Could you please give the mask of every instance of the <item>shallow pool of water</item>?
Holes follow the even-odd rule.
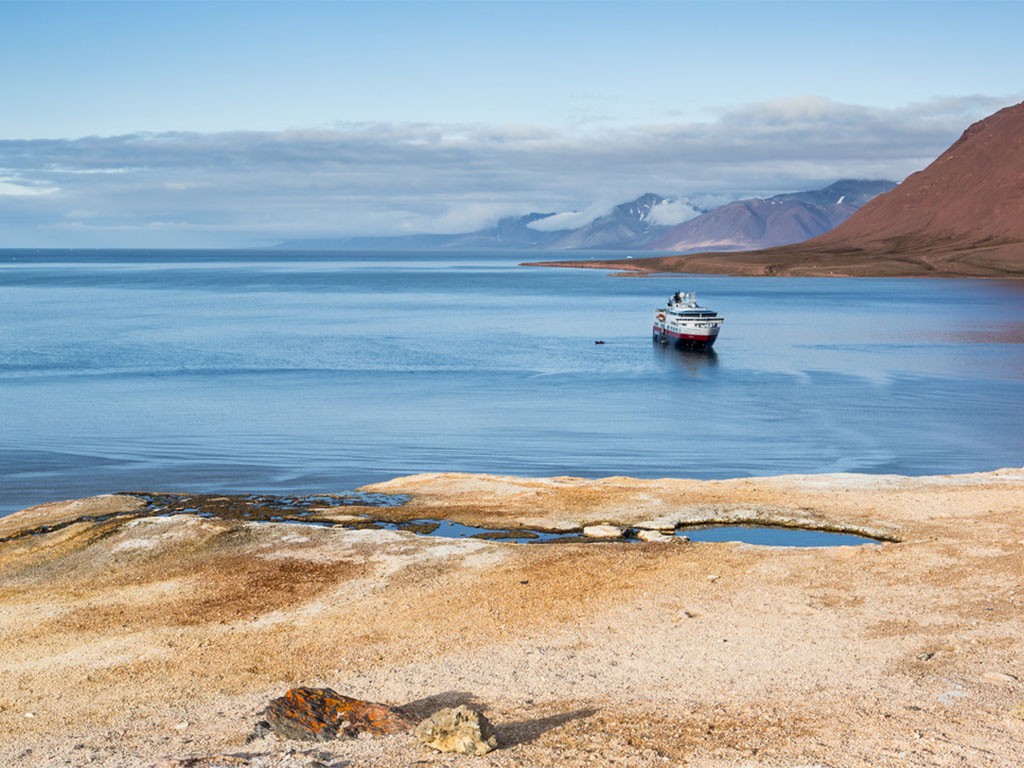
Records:
[[[683,528],[676,531],[676,535],[696,542],[738,542],[763,546],[786,547],[819,547],[852,546],[882,543],[875,539],[853,534],[775,526],[736,525]],[[473,526],[437,519],[419,519],[401,523],[374,521],[371,525],[380,529],[399,530],[438,538],[473,538],[514,543],[540,543],[560,541],[595,542],[599,540],[584,537],[580,530],[560,532],[524,529],[501,529]],[[638,542],[636,529],[628,529],[622,539],[602,540],[614,542]]]
[[[696,542],[738,542],[756,545],[780,547],[821,547],[850,546],[882,543],[878,540],[853,534],[797,528],[766,526],[714,526],[680,529],[675,533]]]

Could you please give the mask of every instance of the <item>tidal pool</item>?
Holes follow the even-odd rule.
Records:
[[[703,526],[676,529],[675,535],[697,542],[735,542],[774,547],[820,547],[853,546],[883,543],[879,540],[856,534],[777,526],[734,525],[730,526]],[[609,542],[638,542],[637,529],[628,528],[621,539],[601,540],[585,537],[580,530],[559,532],[525,529],[500,529],[472,526],[439,519],[419,519],[400,523],[373,521],[372,527],[390,530],[399,530],[440,538],[473,538],[518,543],[544,543],[562,541]]]
[[[712,526],[677,529],[676,535],[686,537],[695,542],[738,542],[755,545],[781,547],[819,547],[852,546],[883,543],[879,540],[854,534],[799,528],[772,526],[736,525],[732,526]]]
[[[474,526],[448,520],[423,518],[403,521],[387,520],[368,513],[355,514],[348,520],[330,520],[330,512],[353,506],[385,508],[398,508],[408,500],[407,496],[349,492],[341,494],[307,496],[171,494],[131,493],[145,503],[140,509],[96,517],[90,516],[25,530],[1,540],[52,532],[79,522],[102,522],[115,518],[130,519],[149,515],[164,516],[191,514],[201,517],[316,526],[401,531],[426,536],[457,539],[470,538],[520,544],[570,542],[601,543],[638,543],[639,529],[626,527],[621,538],[601,539],[583,536],[582,529],[556,531],[537,529]],[[764,525],[698,525],[676,528],[674,536],[696,542],[734,542],[773,547],[825,547],[881,544],[882,540],[856,534],[801,528]]]

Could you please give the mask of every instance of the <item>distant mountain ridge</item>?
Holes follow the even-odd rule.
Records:
[[[623,260],[543,262],[537,265],[627,270],[636,273],[680,273],[807,276],[926,276],[1024,279],[1024,102],[1004,108],[967,128],[959,139],[924,169],[909,176],[893,190],[872,199],[841,224],[819,236],[797,244],[727,253],[713,251]]]
[[[616,206],[609,212],[577,228],[557,229],[549,228],[559,214],[538,212],[501,219],[492,227],[467,233],[445,234],[422,234],[386,237],[328,238],[284,241],[275,248],[323,250],[465,250],[482,248],[517,250],[737,250],[797,243],[828,231],[846,219],[872,198],[895,187],[895,182],[871,180],[842,180],[822,189],[737,201],[706,212],[686,200],[673,200],[651,192]],[[663,206],[677,206],[694,217],[675,226],[657,222]]]
[[[762,248],[798,243],[828,232],[848,218],[874,197],[895,188],[895,182],[878,180],[866,181],[842,180],[820,190],[784,194],[765,199],[756,198],[729,203],[692,220],[677,225],[649,243],[652,249],[679,251],[729,251]]]
[[[650,247],[650,242],[660,236],[667,227],[653,222],[653,214],[656,208],[671,201],[659,195],[648,193],[632,201],[618,205],[609,213],[597,218],[580,228],[551,233],[554,237],[543,247],[551,249],[578,250],[597,249],[613,250],[620,249],[644,249]],[[694,208],[696,214],[700,211]]]

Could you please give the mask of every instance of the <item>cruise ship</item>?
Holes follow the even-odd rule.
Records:
[[[672,344],[680,348],[696,350],[710,350],[714,344],[724,319],[714,311],[699,305],[694,292],[677,292],[670,297],[667,306],[655,310],[653,333],[654,340],[664,344]]]

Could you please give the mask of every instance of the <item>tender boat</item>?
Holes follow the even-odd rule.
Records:
[[[664,344],[672,344],[683,349],[710,350],[715,342],[724,319],[714,311],[699,305],[694,292],[677,292],[670,297],[667,306],[655,310],[653,330],[653,339]]]

